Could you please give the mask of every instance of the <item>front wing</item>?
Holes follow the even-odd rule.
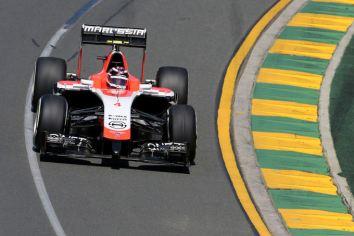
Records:
[[[189,157],[188,159],[189,148],[187,143],[165,142],[147,142],[137,146],[131,151],[129,155],[119,157],[123,160],[134,161],[158,164],[164,164],[168,163],[180,165],[189,165]],[[41,154],[57,156],[61,156],[83,158],[110,158],[113,156],[96,153],[93,142],[87,138],[72,136],[68,136],[53,133],[51,134],[47,133],[43,135],[44,141],[43,143],[44,147],[41,147],[42,152]]]

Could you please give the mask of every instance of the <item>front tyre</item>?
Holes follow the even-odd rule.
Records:
[[[68,117],[68,104],[65,98],[61,96],[49,95],[45,95],[40,98],[38,105],[36,120],[35,119],[33,142],[35,151],[39,152],[44,145],[43,135],[46,131],[48,133],[65,134],[65,128],[67,123]]]
[[[177,104],[187,104],[188,98],[188,73],[186,69],[181,67],[176,67],[167,66],[163,67],[160,67],[157,73],[156,78],[157,86],[159,87],[171,89],[175,94],[177,99]]]
[[[185,143],[189,143],[189,152],[188,157],[191,164],[194,164],[194,161],[196,153],[196,141],[197,137],[196,130],[196,116],[193,107],[186,105],[174,105],[169,108],[168,114],[169,138],[171,142]]]
[[[59,58],[51,57],[39,57],[36,62],[34,76],[34,80],[32,100],[32,112],[36,112],[37,105],[39,100],[43,95],[48,94],[52,94],[55,84],[61,80],[65,79],[66,75],[66,64],[65,60]]]

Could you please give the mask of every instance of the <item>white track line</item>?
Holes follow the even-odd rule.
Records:
[[[33,79],[31,77],[27,92],[24,116],[24,127],[25,143],[26,147],[27,155],[32,176],[39,196],[44,209],[51,225],[54,231],[57,236],[66,236],[63,228],[56,214],[46,189],[41,173],[38,162],[36,153],[32,149],[33,143],[32,139],[33,135],[33,115],[31,112],[31,102],[33,83]],[[42,57],[49,56],[54,48],[58,42],[66,32],[70,30],[72,25],[69,26],[65,23],[52,37],[48,42],[40,55]],[[86,4],[83,6],[88,9],[83,12],[77,16],[77,19],[81,17],[95,6],[99,4],[102,0],[93,1],[89,1],[94,3],[87,8]],[[82,11],[82,8],[78,11]],[[75,20],[73,24],[77,21]]]

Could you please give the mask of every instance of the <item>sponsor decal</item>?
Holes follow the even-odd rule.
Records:
[[[115,115],[109,114],[108,116],[108,120],[113,121],[127,121],[127,116],[123,115]]]
[[[186,145],[182,143],[147,143],[146,146],[147,149],[152,152],[163,152],[167,151],[172,152],[186,152]]]
[[[46,142],[57,143],[61,143],[63,138],[63,135],[59,134],[48,134],[46,137]]]
[[[96,32],[97,34],[99,33],[107,35],[115,35],[130,36],[141,37],[145,37],[146,31],[146,29],[127,28],[107,27],[103,26],[99,26],[83,25],[82,28],[85,33],[91,33],[95,34]]]
[[[123,45],[124,44],[128,45],[131,43],[128,41],[114,40],[107,40],[106,43],[109,44],[116,44]]]
[[[127,127],[127,124],[125,122],[121,121],[110,121],[108,124],[110,128],[117,130],[123,129]]]

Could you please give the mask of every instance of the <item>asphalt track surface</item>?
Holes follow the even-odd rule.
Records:
[[[218,88],[226,67],[235,49],[249,29],[274,2],[266,0],[229,0],[215,1],[209,0],[177,1],[155,0],[148,1],[140,0],[123,1],[105,0],[78,21],[76,25],[62,38],[53,50],[53,54],[68,60],[69,69],[73,69],[79,42],[80,24],[85,23],[130,26],[142,26],[148,28],[148,57],[146,71],[146,78],[153,78],[159,66],[166,65],[176,65],[188,68],[190,75],[190,104],[195,107],[198,117],[198,145],[196,166],[191,167],[190,174],[180,173],[178,169],[133,165],[129,168],[118,169],[110,163],[79,161],[41,161],[40,168],[45,184],[56,213],[67,235],[253,235],[254,231],[235,197],[219,154],[215,126],[215,114],[217,103]],[[50,1],[38,0],[27,1],[16,0],[6,1],[0,2],[0,47],[1,57],[0,84],[1,128],[2,134],[0,142],[0,235],[54,235],[35,188],[26,156],[23,128],[24,110],[27,89],[35,61],[50,38],[87,0],[68,1],[54,0]],[[101,62],[96,62],[94,54],[101,55],[107,52],[102,47],[88,49],[84,55],[85,73],[93,72],[99,68]],[[132,72],[137,72],[139,67],[132,64],[139,62],[136,50],[127,50]]]

